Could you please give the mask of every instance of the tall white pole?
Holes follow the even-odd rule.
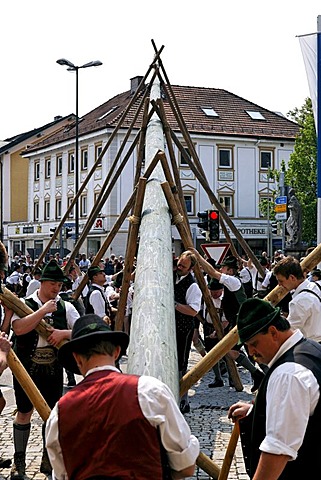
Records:
[[[165,179],[162,167],[159,163],[146,186],[140,230],[140,237],[134,288],[134,295],[129,348],[128,353],[128,373],[150,375],[160,379],[170,387],[177,399],[179,398],[175,319],[174,304],[173,268],[171,221],[167,203],[160,185]],[[163,126],[155,113],[148,124],[146,136],[145,158],[146,166],[153,159],[158,150],[164,151],[164,141]],[[158,78],[151,88],[151,100],[160,98],[160,86]]]

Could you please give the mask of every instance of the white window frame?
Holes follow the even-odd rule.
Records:
[[[232,217],[234,217],[234,195],[231,193],[227,193],[221,192],[223,193],[219,193],[218,198],[221,205],[229,216]]]
[[[56,174],[57,176],[61,176],[62,174],[62,164],[63,166],[62,160],[63,158],[61,154],[60,154],[56,156]]]
[[[87,195],[82,195],[80,198],[80,216],[82,217],[86,217],[88,213]]]
[[[40,161],[38,160],[36,160],[34,164],[34,179],[35,181],[39,181],[40,177]]]
[[[195,196],[194,192],[183,192],[183,195],[185,203],[186,210],[188,215],[193,216],[195,216]],[[188,203],[190,203],[190,208],[188,208]],[[190,197],[190,199],[189,199],[186,197]]]
[[[34,203],[33,213],[34,221],[39,221],[39,200],[35,200]]]
[[[52,159],[49,158],[45,159],[45,177],[46,179],[50,178],[51,174],[51,160]]]
[[[75,170],[75,153],[73,152],[69,152],[68,155],[68,171],[69,173],[73,173]]]
[[[98,158],[101,154],[102,150],[102,144],[98,144],[100,145],[95,145],[95,162],[96,162]],[[97,166],[101,166],[102,164],[102,160],[100,160],[97,164]]]
[[[44,202],[44,220],[49,220],[50,218],[50,199],[45,199]]]
[[[61,219],[62,215],[62,199],[60,198],[56,198],[56,219]]]
[[[274,151],[273,149],[265,148],[261,148],[259,152],[259,170],[267,172],[270,168],[270,170],[274,168]],[[270,159],[269,164],[269,166],[263,166],[262,157],[263,155],[267,155],[265,154],[269,154]]]
[[[81,170],[87,170],[88,168],[88,150],[87,148],[83,148],[82,150],[81,148]]]

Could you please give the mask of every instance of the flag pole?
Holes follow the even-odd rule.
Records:
[[[321,241],[321,14],[317,18],[317,123],[316,127],[317,135],[317,243],[319,244]]]

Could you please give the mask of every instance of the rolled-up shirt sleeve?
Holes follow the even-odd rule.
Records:
[[[160,381],[152,377],[146,376],[139,377],[138,388],[138,397],[140,406],[143,414],[150,424],[156,428],[159,427],[162,444],[166,450],[170,467],[174,470],[179,471],[189,466],[194,464],[199,454],[199,443],[196,437],[192,435],[189,426],[180,411],[170,388]]]
[[[266,429],[266,436],[260,446],[260,450],[266,453],[278,455],[288,455],[292,461],[296,459],[298,451],[302,444],[309,419],[313,413],[318,401],[320,393],[317,381],[312,372],[301,365],[289,362],[278,367],[272,374],[269,380],[267,392]]]

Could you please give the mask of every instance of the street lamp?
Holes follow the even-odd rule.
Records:
[[[70,61],[64,58],[56,60],[59,65],[68,66],[67,71],[76,71],[76,128],[75,155],[75,196],[79,190],[79,127],[78,104],[78,73],[79,69],[99,66],[103,65],[101,61],[97,60],[89,62],[80,66],[76,66]],[[75,205],[75,242],[76,244],[79,237],[79,203],[77,198]]]

